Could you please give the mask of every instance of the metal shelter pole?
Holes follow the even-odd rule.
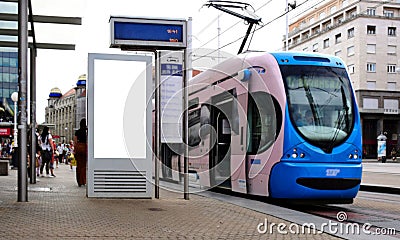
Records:
[[[192,27],[191,22],[192,24],[192,18],[189,18],[187,22],[187,36],[189,36],[189,39],[187,39],[187,48],[184,49],[184,65],[185,69],[183,81],[183,110],[184,108],[183,117],[183,121],[182,125],[183,129],[184,145],[183,143],[184,149],[184,199],[189,201],[189,190],[188,161],[189,157],[188,140],[188,81],[190,77],[189,75],[192,71],[191,70],[191,54],[192,48],[191,44]]]
[[[155,51],[155,105],[155,137],[154,141],[155,149],[155,185],[155,198],[159,199],[159,162],[161,150],[160,152],[161,145],[160,142],[160,124],[161,126],[160,117],[161,113],[160,112],[161,101],[160,94],[160,56],[158,51]]]
[[[188,120],[188,105],[187,98],[188,100],[187,79],[188,81],[187,56],[188,52],[186,48],[184,51],[184,62],[185,72],[183,80],[183,113],[182,126],[183,130],[182,130],[184,141],[183,140],[184,152],[184,198],[185,200],[189,200],[189,186],[188,181],[189,183],[188,172]]]
[[[27,115],[26,111],[27,107],[27,62],[28,40],[28,7],[27,0],[18,0],[18,30],[19,28],[18,37],[18,69],[19,77],[18,81],[19,93],[19,124],[18,129],[19,145],[18,149],[19,153],[18,155],[19,159],[18,172],[18,202],[28,202],[27,185],[27,124]]]
[[[37,142],[36,133],[36,50],[34,46],[33,45],[30,49],[30,60],[31,58],[30,65],[30,122],[31,124],[30,129],[31,133],[30,150],[30,158],[31,174],[30,183],[32,184],[36,183],[36,146]]]

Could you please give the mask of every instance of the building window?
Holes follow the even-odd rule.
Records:
[[[374,54],[376,53],[376,44],[367,44],[367,53]]]
[[[391,18],[394,17],[394,11],[390,10],[384,10],[384,16],[387,17]]]
[[[355,7],[354,8],[347,12],[347,18],[349,19],[353,18],[357,16],[357,11]]]
[[[9,61],[10,68],[11,67],[17,68],[18,66],[17,67],[18,60],[15,58],[10,58]]]
[[[355,68],[354,64],[350,64],[352,65],[348,65],[348,71],[351,75],[352,74],[355,72]]]
[[[367,8],[367,15],[374,16],[375,16],[376,12],[375,8]]]
[[[367,34],[371,35],[375,35],[376,33],[376,26],[368,25],[367,26]]]
[[[388,27],[388,36],[396,36],[396,27]]]
[[[2,56],[4,57],[1,59],[3,59],[2,63],[3,67],[9,67],[10,65],[10,58]]]
[[[367,89],[370,90],[375,90],[376,88],[376,81],[367,81]]]
[[[367,63],[367,72],[376,72],[376,63]]]
[[[323,46],[324,48],[328,48],[329,46],[329,37],[327,40],[326,38],[323,42]]]
[[[354,28],[350,28],[349,30],[348,28],[348,38],[353,38],[354,36]]]
[[[335,36],[335,43],[337,44],[341,42],[341,33],[337,34]]]
[[[313,45],[313,52],[318,52],[318,43],[317,43]]]
[[[329,30],[331,27],[331,21],[330,20],[325,23],[323,23],[322,28],[326,30]]]
[[[10,82],[17,82],[18,78],[18,74],[11,74],[10,72]]]
[[[315,22],[314,18],[312,18],[309,20],[310,24],[313,24]]]
[[[366,109],[378,109],[378,99],[370,98],[363,98],[363,108]]]
[[[335,56],[340,57],[341,57],[341,55],[342,51],[340,50],[339,50],[335,52]]]
[[[319,18],[320,20],[324,18],[325,16],[325,12],[321,12],[323,13],[320,13]]]
[[[388,55],[396,55],[397,47],[394,45],[388,45]]]
[[[300,41],[300,36],[293,38],[293,42],[292,45],[298,44]]]
[[[3,82],[10,82],[10,79],[8,71],[7,73],[0,73],[2,75],[0,75],[2,79]]]
[[[320,31],[320,27],[318,26],[314,28],[313,27],[312,32],[314,34],[318,34]]]
[[[305,27],[306,25],[306,21],[304,20],[300,23],[300,27],[301,29]]]
[[[340,16],[336,18],[335,17],[335,21],[338,25],[339,24],[343,22],[343,18],[344,17]]]
[[[351,56],[355,54],[354,47],[355,46],[351,46],[347,48],[347,56]]]
[[[398,114],[398,106],[399,108],[398,100],[396,99],[384,99],[384,114]]]
[[[336,6],[334,6],[330,8],[330,14],[332,14],[336,12]]]
[[[387,85],[387,90],[394,91],[396,90],[396,82],[388,82]]]
[[[387,66],[387,72],[390,73],[396,73],[396,65],[390,64],[388,65]]]

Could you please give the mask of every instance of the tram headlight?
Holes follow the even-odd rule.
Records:
[[[355,160],[359,159],[360,156],[358,154],[358,150],[354,150],[354,153],[350,153],[348,156],[349,159],[354,159]]]
[[[293,150],[292,156],[291,154],[292,158],[297,158],[298,157],[297,150],[295,147]]]
[[[354,159],[358,159],[359,157],[357,148],[354,152],[355,154],[354,155]]]
[[[349,159],[356,159],[354,160],[358,159],[359,156],[356,154],[349,154]]]
[[[287,153],[286,156],[287,158],[296,159],[305,159],[306,157],[306,153],[301,149],[293,148],[292,151]]]

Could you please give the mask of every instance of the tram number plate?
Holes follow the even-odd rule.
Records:
[[[340,173],[340,169],[326,169],[326,176],[336,176]]]

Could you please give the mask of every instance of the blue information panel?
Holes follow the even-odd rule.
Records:
[[[111,47],[143,48],[161,48],[182,49],[186,47],[186,20],[153,19],[145,18],[134,18],[112,17],[110,18],[111,30]]]

